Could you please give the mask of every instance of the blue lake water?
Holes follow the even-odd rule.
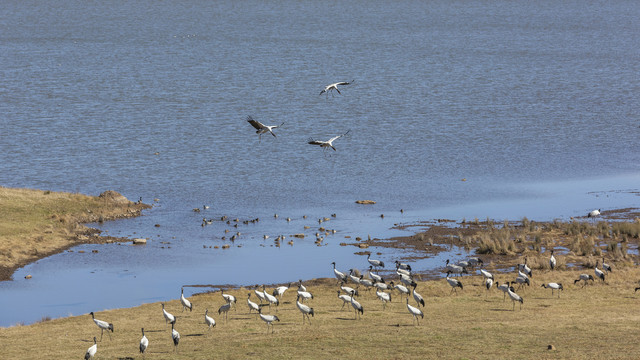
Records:
[[[351,247],[338,246],[345,236],[382,238],[408,233],[391,229],[395,224],[442,218],[550,219],[584,215],[588,210],[637,207],[640,175],[640,21],[640,4],[631,1],[362,1],[332,3],[312,1],[158,1],[46,2],[4,1],[0,25],[0,185],[98,194],[109,189],[156,206],[141,218],[98,225],[110,235],[150,238],[148,246],[88,245],[38,261],[16,272],[14,281],[0,283],[0,326],[160,300],[178,298],[180,286],[200,284],[265,284],[332,275],[331,260],[342,269],[367,267],[366,260]],[[242,220],[260,217],[260,223],[233,227],[218,222],[203,228],[200,219],[224,215]],[[249,115],[266,124],[286,124],[260,140],[245,118]],[[314,245],[317,219],[338,215],[321,226],[338,231],[326,237],[324,247]],[[334,142],[337,152],[307,145],[308,138],[325,139],[349,131],[349,135]],[[340,94],[318,95],[327,83],[353,80]],[[396,250],[371,249],[388,263],[407,255]],[[242,233],[229,250],[207,248],[225,243],[236,230]],[[442,265],[443,258],[419,263],[423,270]],[[308,237],[286,246],[291,234],[302,232]],[[270,246],[280,233],[289,236],[280,248]],[[375,199],[376,206],[355,205],[357,199]],[[212,207],[199,214],[190,210],[206,204]],[[101,284],[95,292],[84,291],[88,284]],[[443,256],[464,257],[458,250]]]

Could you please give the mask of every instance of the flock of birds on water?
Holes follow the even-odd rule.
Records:
[[[397,291],[400,297],[406,296],[406,307],[414,325],[419,326],[424,314],[421,308],[425,307],[424,297],[417,292],[416,274],[412,272],[411,264],[395,261],[396,274],[399,283],[392,281],[387,282],[384,277],[376,272],[385,267],[384,261],[373,259],[369,253],[367,259],[369,265],[366,279],[359,270],[349,269],[348,272],[337,270],[335,262],[331,263],[334,275],[337,280],[337,303],[342,302],[341,311],[346,306],[351,306],[354,312],[354,320],[360,319],[364,313],[364,307],[356,298],[360,297],[363,290],[369,293],[374,289],[376,298],[380,300],[384,312],[387,303],[392,302],[392,293]],[[461,280],[462,274],[470,274],[469,270],[476,269],[482,275],[483,283],[488,295],[493,286],[503,292],[503,302],[508,296],[512,302],[514,312],[517,302],[521,311],[524,301],[523,297],[517,293],[523,285],[530,286],[534,271],[527,265],[527,258],[521,263],[515,265],[516,276],[514,280],[501,283],[497,281],[492,273],[485,269],[483,260],[478,257],[472,257],[454,264],[447,259],[443,271],[446,275],[446,281],[451,288],[450,295],[465,288]],[[247,294],[246,302],[250,315],[253,311],[266,325],[266,331],[274,334],[274,322],[281,321],[277,315],[263,313],[263,307],[269,307],[270,313],[273,305],[277,314],[283,296],[292,286],[292,282],[285,286],[279,286],[268,292],[265,285],[255,287],[253,291],[260,303],[252,301],[252,291]],[[296,305],[302,316],[302,323],[311,325],[311,319],[315,314],[314,308],[309,305],[314,296],[300,279],[297,284]],[[596,264],[593,275],[583,273],[574,281],[574,285],[582,281],[582,289],[590,282],[594,283],[596,278],[604,283],[608,273],[612,272],[612,268],[602,257],[601,269],[599,260]],[[228,323],[228,314],[231,309],[237,310],[237,298],[221,289],[221,293],[224,303],[216,310],[221,319]],[[162,312],[166,325],[171,324],[171,340],[177,353],[181,337],[176,327],[176,316],[167,311],[163,302]],[[108,334],[114,331],[113,323],[97,319],[91,311],[92,320],[101,331],[100,342],[106,329]],[[563,283],[550,282],[540,285],[546,289],[551,289],[551,297],[556,291],[558,298],[564,289]],[[184,289],[181,288],[180,302],[182,306],[182,311],[193,311],[194,304],[184,296]],[[144,355],[149,346],[149,340],[141,327],[142,338],[139,343],[139,352]],[[208,307],[204,313],[204,325],[210,330],[216,326],[216,320],[210,316]],[[85,352],[85,360],[93,358],[97,352],[97,337],[93,337],[94,344]],[[548,258],[550,271],[556,270],[557,262],[552,249]],[[589,217],[596,216],[594,212],[590,212]],[[636,293],[640,288],[636,286]]]

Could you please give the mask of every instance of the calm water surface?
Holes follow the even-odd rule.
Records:
[[[0,326],[16,323],[176,298],[182,285],[270,283],[332,275],[329,263],[335,260],[341,269],[368,265],[351,247],[339,247],[345,236],[387,237],[406,233],[391,229],[394,224],[441,218],[552,219],[583,215],[589,210],[638,206],[640,107],[640,5],[633,1],[398,1],[354,1],[335,3],[308,1],[157,1],[47,2],[5,0],[0,21],[0,186],[72,191],[95,195],[109,189],[157,205],[141,218],[99,225],[111,235],[150,238],[148,246],[89,245],[39,261],[16,272],[15,281],[0,283]],[[246,219],[261,217],[260,223],[232,228],[219,222],[202,229],[200,219],[224,215]],[[244,119],[249,115],[270,125],[285,122],[276,139],[267,135],[261,141]],[[325,239],[326,247],[314,246],[318,218],[338,215],[324,226],[338,231]],[[326,152],[306,144],[309,138],[325,139],[349,131],[349,135],[335,142],[337,151]],[[307,237],[291,246],[271,247],[274,236],[306,232]],[[223,244],[226,228],[242,233],[233,248],[225,251],[207,248]],[[342,95],[317,95],[327,83],[356,80],[341,89]],[[388,263],[407,253],[375,248]],[[423,270],[442,265],[443,258],[419,263]],[[354,205],[356,199],[376,199],[373,208]],[[198,215],[190,210],[207,204],[212,208]],[[84,291],[91,283],[100,285],[95,292]],[[466,256],[454,250],[452,257]]]

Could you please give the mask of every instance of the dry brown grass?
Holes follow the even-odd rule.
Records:
[[[193,296],[194,312],[182,312],[179,300],[169,301],[165,307],[177,317],[176,329],[181,333],[182,339],[176,355],[170,338],[170,327],[165,325],[160,303],[146,304],[133,308],[97,312],[96,317],[114,323],[115,330],[110,341],[106,333],[103,341],[98,343],[98,357],[102,359],[141,358],[137,350],[142,326],[150,342],[148,359],[232,359],[253,357],[284,359],[290,358],[313,359],[339,358],[404,359],[412,358],[481,359],[515,358],[520,359],[558,358],[565,359],[603,358],[636,359],[639,348],[637,340],[640,317],[640,295],[633,292],[640,274],[637,267],[624,267],[611,275],[606,283],[596,282],[585,287],[573,283],[580,273],[573,271],[541,271],[534,274],[532,286],[518,292],[524,297],[523,309],[512,311],[512,302],[494,288],[488,294],[480,284],[482,279],[477,276],[461,278],[465,288],[457,295],[449,295],[450,287],[444,280],[420,282],[417,290],[426,298],[425,317],[420,326],[414,326],[404,300],[396,294],[384,312],[373,291],[358,297],[365,310],[361,320],[355,320],[352,309],[339,310],[342,302],[336,298],[335,280],[326,280],[308,288],[316,295],[311,304],[316,313],[311,325],[302,325],[302,317],[295,305],[295,291],[288,290],[277,313],[282,321],[275,324],[275,334],[267,333],[265,323],[249,312],[245,301],[248,290],[243,288],[227,291],[239,298],[237,311],[231,310],[228,323],[223,322],[216,310],[223,302],[220,292]],[[34,358],[31,349],[38,349],[40,358],[80,358],[91,344],[93,336],[101,334],[88,315],[46,321],[31,325],[0,329],[0,341],[3,345],[3,357],[14,359]],[[540,285],[551,281],[563,283],[565,289],[558,299]],[[208,307],[218,324],[211,332],[204,324],[204,312]],[[513,280],[514,274],[497,276],[499,281]],[[547,351],[551,343],[557,350]]]
[[[90,236],[93,232],[81,223],[92,222],[139,215],[141,210],[149,206],[142,204],[136,204],[121,197],[99,197],[68,193],[26,189],[19,189],[0,187],[0,265],[0,280],[6,280],[15,268],[82,242],[104,241]]]

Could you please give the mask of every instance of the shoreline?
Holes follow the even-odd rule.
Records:
[[[63,252],[77,245],[90,243],[95,244],[123,241],[131,241],[130,239],[107,236],[99,236],[101,230],[88,227],[83,224],[130,218],[141,216],[143,210],[152,208],[151,206],[140,202],[132,202],[117,192],[108,190],[97,196],[29,189],[0,187],[0,205],[9,210],[0,225],[0,229],[8,229],[9,234],[0,234],[0,248],[2,255],[0,259],[0,281],[11,281],[16,270],[41,259]]]

